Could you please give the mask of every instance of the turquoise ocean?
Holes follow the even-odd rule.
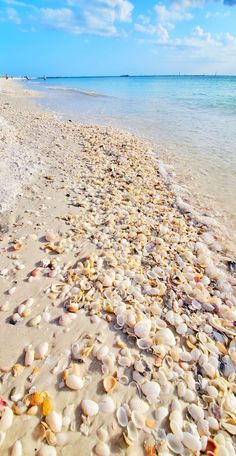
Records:
[[[154,153],[174,181],[179,192],[182,192],[184,198],[203,213],[216,218],[219,223],[227,227],[232,235],[236,230],[236,76],[219,76],[149,76],[109,77],[83,77],[35,79],[26,83],[29,87],[41,92],[39,104],[46,108],[57,112],[60,117],[88,124],[110,125],[152,141]]]

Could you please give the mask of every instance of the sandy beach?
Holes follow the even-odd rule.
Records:
[[[0,149],[1,159],[0,182],[0,293],[0,454],[19,456],[135,455],[156,456],[184,455],[233,456],[236,452],[236,338],[236,264],[221,242],[221,234],[213,231],[204,218],[192,214],[178,203],[178,198],[165,183],[148,145],[133,136],[111,128],[80,125],[74,122],[59,120],[55,114],[44,111],[37,106],[33,94],[16,82],[0,80]]]

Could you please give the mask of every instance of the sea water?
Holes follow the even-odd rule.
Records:
[[[215,217],[233,234],[236,228],[236,76],[164,76],[49,78],[45,80],[35,80],[28,83],[30,87],[42,92],[40,103],[46,108],[56,110],[63,118],[75,120],[88,124],[94,123],[102,125],[109,125],[133,132],[141,137],[152,141],[156,157],[173,173],[175,181],[185,193],[186,199],[208,215]]]

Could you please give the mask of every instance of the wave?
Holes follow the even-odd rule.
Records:
[[[47,84],[40,82],[33,82],[31,86],[32,89],[33,87],[33,86],[37,84],[43,88],[50,90],[56,90],[66,92],[75,93],[92,97],[108,97],[108,95],[107,95],[93,91],[84,90],[79,88],[73,87],[69,87],[58,85],[53,85]]]

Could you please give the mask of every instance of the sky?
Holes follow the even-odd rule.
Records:
[[[236,74],[236,0],[74,0],[0,0],[0,74],[26,75],[33,76],[49,75],[72,76],[134,74],[216,74]]]

